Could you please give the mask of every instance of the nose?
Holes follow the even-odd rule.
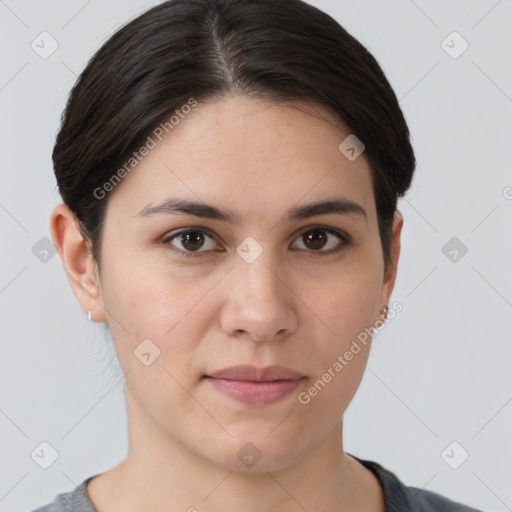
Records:
[[[252,263],[245,262],[242,258],[238,258],[226,284],[225,298],[226,304],[222,309],[220,322],[222,328],[228,335],[241,338],[245,337],[259,342],[268,341],[277,341],[295,332],[298,322],[296,311],[297,298],[288,285],[287,274],[280,266],[264,252]]]

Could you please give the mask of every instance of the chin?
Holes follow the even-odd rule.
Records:
[[[301,459],[307,450],[304,446],[301,450],[297,443],[297,437],[280,438],[275,432],[271,434],[256,435],[252,434],[240,435],[233,433],[234,437],[227,442],[219,443],[217,452],[208,457],[213,464],[224,469],[237,472],[256,473],[274,472],[286,469]]]

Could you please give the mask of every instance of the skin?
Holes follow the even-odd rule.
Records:
[[[289,105],[231,96],[214,103],[201,103],[109,194],[101,258],[101,275],[71,211],[61,203],[51,215],[51,234],[82,312],[92,311],[92,321],[108,323],[124,378],[129,430],[128,458],[91,481],[87,489],[93,503],[104,512],[159,511],[269,511],[385,511],[382,491],[374,475],[343,451],[342,415],[356,393],[366,367],[370,343],[305,406],[296,399],[299,392],[306,390],[328,369],[366,327],[375,325],[393,290],[400,250],[401,214],[395,214],[390,268],[384,268],[369,164],[364,154],[350,162],[337,148],[349,132],[324,108],[303,102]],[[278,402],[263,406],[245,405],[219,392],[202,378],[205,374],[236,364],[270,365],[278,363],[299,371],[305,378],[300,388]],[[237,210],[243,220],[239,225],[182,214],[136,217],[145,206],[156,204],[171,195]],[[347,197],[366,209],[367,221],[359,215],[321,215],[289,223],[283,217],[292,206],[334,197]],[[317,254],[344,243],[331,234],[323,246],[309,244],[304,236],[319,223],[348,233],[353,242],[334,255]],[[165,243],[162,239],[184,228],[208,229],[202,244],[186,246],[181,236]],[[134,356],[134,350],[147,337],[160,349],[160,355],[147,367]],[[264,251],[250,264],[235,252],[238,245],[250,235]],[[261,451],[261,459],[250,469],[236,455],[249,440]],[[196,251],[197,257],[183,258],[170,248]]]

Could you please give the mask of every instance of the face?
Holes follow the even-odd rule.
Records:
[[[324,120],[311,114],[313,105],[297,104],[302,110],[239,96],[212,103],[201,103],[146,155],[109,195],[102,246],[102,274],[96,301],[77,293],[84,310],[93,309],[93,320],[108,322],[121,368],[126,375],[129,421],[137,421],[166,441],[178,445],[207,461],[226,469],[249,470],[246,455],[260,456],[257,469],[274,470],[285,468],[318,447],[339,421],[358,388],[367,361],[370,344],[360,343],[357,353],[353,343],[364,329],[375,325],[382,307],[388,303],[395,276],[385,277],[369,163],[363,154],[351,162],[337,148],[349,133],[323,120],[335,121],[328,112],[315,107]],[[307,210],[307,204],[344,201],[346,208]],[[177,200],[198,203],[202,208],[176,209]],[[264,373],[256,370],[276,365],[288,368]],[[253,367],[246,369],[217,374],[222,370],[241,365]],[[398,250],[399,225],[395,223],[394,251]],[[214,216],[206,204],[227,214]],[[352,357],[343,357],[352,348]]]

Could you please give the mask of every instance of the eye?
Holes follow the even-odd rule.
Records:
[[[213,244],[210,244],[210,249],[214,247],[215,243],[212,237],[200,229],[190,229],[186,230],[182,230],[163,240],[164,243],[171,243],[174,239],[178,239],[178,243],[183,247],[175,249],[171,247],[172,250],[179,253],[182,257],[193,257],[197,255],[193,253],[204,252],[197,250],[203,246],[205,239],[210,239]]]
[[[331,254],[339,252],[346,246],[351,244],[351,238],[345,233],[326,226],[315,226],[305,231],[303,231],[299,238],[305,248],[310,250],[312,256]],[[329,237],[338,239],[338,244],[332,242],[328,244]],[[326,248],[326,244],[328,250],[320,250]]]
[[[319,225],[302,232],[299,238],[307,252],[310,252],[312,256],[333,254],[341,251],[346,246],[351,244],[351,240],[348,234],[329,227]],[[183,257],[198,257],[204,252],[214,249],[216,244],[212,236],[205,232],[204,229],[195,228],[189,229],[179,231],[164,239],[163,243],[169,244],[171,249]],[[329,238],[336,238],[339,243],[332,243],[328,244]],[[173,242],[176,238],[181,247],[176,247]],[[210,244],[205,246],[205,241],[210,240]],[[320,250],[325,249],[326,243],[328,250]],[[201,247],[206,249],[200,252]]]

